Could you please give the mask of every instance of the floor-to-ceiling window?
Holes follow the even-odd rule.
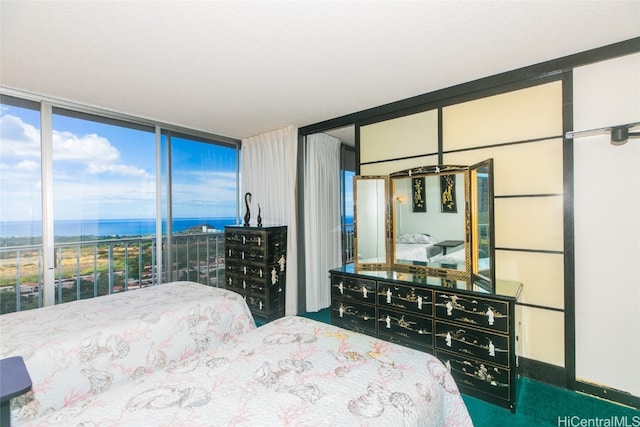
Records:
[[[151,239],[155,232],[155,137],[155,128],[54,107],[52,116],[53,170],[53,204],[56,275],[56,303],[65,302],[118,292],[151,284],[149,273],[143,269],[145,261],[150,263]]]
[[[354,224],[354,210],[353,187],[353,181],[355,174],[355,152],[354,148],[343,144],[341,150],[341,223],[343,230],[342,234],[343,238],[342,246],[343,250],[343,263],[348,263],[353,262],[354,248],[353,244]]]
[[[163,146],[168,155],[170,167],[163,172],[163,182],[170,183],[170,192],[166,194],[169,208],[163,218],[164,224],[170,224],[170,229],[163,230],[166,246],[171,247],[171,251],[165,251],[165,266],[164,270],[167,280],[189,280],[217,286],[224,285],[224,258],[222,237],[225,225],[236,224],[238,216],[238,182],[239,150],[237,145],[171,132],[163,132]]]
[[[41,303],[39,283],[42,279],[41,246],[42,238],[41,192],[40,141],[40,108],[37,102],[3,96],[0,101],[0,313],[37,308]]]
[[[238,222],[239,142],[182,130],[179,134],[145,121],[54,105],[2,95],[0,111],[0,314],[45,306],[44,290],[54,294],[51,303],[59,303],[130,290],[174,280],[190,280],[213,286],[224,286],[224,225]],[[45,250],[49,233],[51,237],[51,250]]]

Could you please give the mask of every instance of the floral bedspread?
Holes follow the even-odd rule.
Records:
[[[32,425],[98,426],[396,426],[472,426],[469,415],[452,377],[443,364],[431,355],[301,317],[285,317],[272,322],[238,338],[224,347],[199,353],[193,357],[153,374],[138,378],[108,392],[95,395],[89,402],[81,403],[37,420]]]
[[[191,282],[174,282],[132,291],[33,310],[8,314],[0,316],[0,358],[22,356],[33,383],[32,391],[12,400],[12,422],[17,425],[74,405],[115,388],[120,384],[138,380],[152,372],[192,358],[198,354],[231,343],[244,333],[256,328],[253,318],[244,300],[236,293]]]

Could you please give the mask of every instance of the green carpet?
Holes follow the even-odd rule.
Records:
[[[517,381],[517,402],[515,415],[509,411],[469,396],[462,395],[474,424],[477,427],[502,425],[507,426],[617,426],[628,427],[640,425],[640,411],[593,397],[558,387],[542,383],[521,377]]]
[[[517,393],[516,414],[512,413],[508,410],[488,403],[473,397],[465,395],[463,397],[475,427],[516,426],[530,427],[535,426],[571,427],[576,426],[603,426],[640,427],[640,411],[576,392],[521,377],[517,381]],[[326,323],[330,323],[330,309],[325,309],[318,312],[303,313],[302,316]]]

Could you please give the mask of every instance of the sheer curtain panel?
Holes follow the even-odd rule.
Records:
[[[286,315],[297,315],[298,284],[297,279],[297,254],[296,187],[298,131],[296,127],[289,126],[285,128],[248,138],[242,140],[241,165],[241,185],[242,197],[247,192],[252,193],[252,201],[250,205],[251,215],[250,225],[257,225],[258,206],[260,207],[263,226],[278,225],[288,225],[287,241],[286,284]],[[245,205],[243,197],[242,202],[242,218],[245,213]]]
[[[329,270],[341,265],[340,191],[340,143],[338,139],[325,134],[314,134],[308,136],[306,141],[305,188],[305,247],[306,307],[307,311],[314,312],[327,307],[331,304],[330,295]]]

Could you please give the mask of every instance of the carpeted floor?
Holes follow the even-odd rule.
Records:
[[[510,411],[469,396],[462,395],[475,427],[516,426],[530,427],[541,426],[569,427],[574,426],[619,426],[623,427],[640,426],[640,411],[576,392],[542,383],[522,377],[517,379],[517,402],[515,415]],[[314,313],[306,313],[302,316],[330,324],[330,309],[325,309]]]

